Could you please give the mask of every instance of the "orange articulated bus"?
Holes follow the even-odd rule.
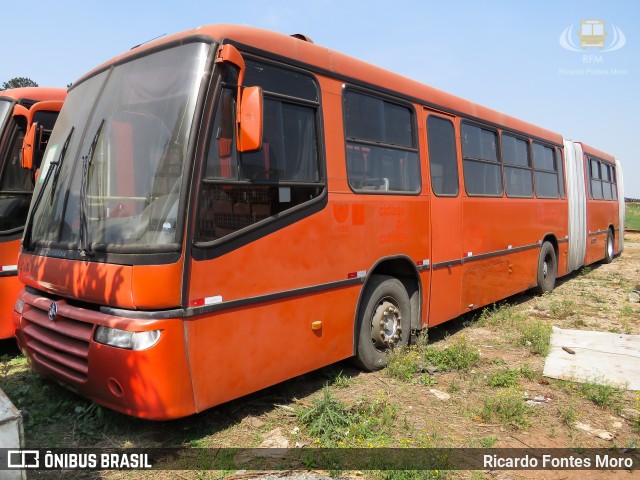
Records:
[[[40,158],[66,95],[66,89],[27,87],[0,91],[0,339],[14,337],[15,330],[12,319],[13,307],[19,292],[23,287],[17,276],[17,263],[20,244],[32,194],[38,157]],[[35,165],[32,161],[27,165],[23,156],[23,139],[37,134],[39,143],[37,148],[29,148],[29,153],[37,156]]]
[[[623,249],[618,197],[623,198],[620,166],[613,158],[556,134],[313,44],[303,35],[288,36],[248,27],[210,25],[143,45],[98,67],[74,83],[47,148],[43,164],[43,187],[32,205],[18,266],[20,280],[25,284],[14,313],[19,344],[35,370],[112,409],[148,419],[169,419],[188,415],[351,356],[367,371],[382,368],[391,347],[409,343],[414,333],[529,288],[551,291],[557,278],[584,264],[609,257]],[[587,183],[591,158],[597,162],[593,185]]]

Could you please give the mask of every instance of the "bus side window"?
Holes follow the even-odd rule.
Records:
[[[427,118],[427,128],[429,159],[430,170],[432,189],[435,195],[442,196],[457,196],[459,191],[458,176],[458,169],[456,152],[454,128],[452,122],[446,119],[431,115]]]
[[[501,164],[498,154],[497,132],[464,122],[461,128],[464,180],[467,194],[473,196],[490,196],[501,197],[503,193]]]
[[[411,108],[356,91],[345,90],[343,101],[346,141],[345,143],[348,181],[351,188],[357,193],[419,193],[421,184],[419,161],[415,133],[415,116]]]
[[[559,198],[559,188],[557,158],[554,153],[554,149],[548,146],[533,141],[533,162],[535,174],[535,193],[538,198]]]
[[[599,161],[595,159],[590,159],[590,173],[591,183],[590,181],[592,198],[599,200],[603,199],[603,195],[601,177],[600,167],[601,165]]]
[[[533,182],[532,167],[529,152],[529,142],[527,140],[503,133],[502,138],[502,148],[504,164],[505,187],[507,196],[512,197],[525,197],[529,198],[533,197]]]
[[[262,86],[264,97],[264,127],[262,148],[256,152],[238,153],[235,146],[235,89],[223,87],[216,109],[205,160],[206,164],[199,195],[198,218],[195,238],[197,243],[214,241],[236,232],[274,219],[282,213],[318,198],[324,191],[324,175],[321,168],[318,133],[319,98],[315,82],[309,75],[271,64],[247,60],[246,86]]]

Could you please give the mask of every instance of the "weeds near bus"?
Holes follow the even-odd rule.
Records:
[[[333,396],[329,387],[325,386],[322,392],[322,396],[313,400],[312,405],[297,412],[297,417],[307,428],[309,434],[317,439],[317,443],[324,447],[337,447],[360,446],[364,447],[381,446],[388,444],[390,440],[389,431],[393,424],[398,411],[398,406],[383,400],[369,401],[364,399],[350,407]]]
[[[559,409],[560,417],[564,424],[568,427],[572,427],[577,419],[577,413],[575,405],[572,401],[570,402],[559,405]]]
[[[549,305],[549,310],[552,317],[560,320],[565,319],[574,314],[575,310],[575,305],[573,301],[569,300],[552,300]]]
[[[395,470],[393,471],[385,471],[373,473],[374,477],[381,480],[443,480],[448,478],[447,472],[435,470]]]
[[[489,386],[496,388],[514,387],[519,384],[519,379],[521,375],[520,371],[516,369],[505,368],[494,373],[489,377],[487,382]]]
[[[503,302],[504,303],[497,303],[483,309],[477,321],[479,325],[487,327],[516,327],[526,321],[527,321],[527,315],[516,307]],[[545,298],[546,296],[540,297]]]
[[[431,346],[426,347],[422,357],[426,363],[434,366],[440,371],[451,371],[464,370],[472,367],[478,364],[481,358],[477,350],[469,344],[465,336],[460,336],[441,349]]]
[[[411,346],[395,350],[388,355],[388,364],[386,370],[387,373],[390,377],[407,382],[412,380],[414,376],[422,370],[420,363],[420,349],[415,346]]]
[[[581,396],[589,400],[593,403],[603,408],[608,407],[617,410],[622,397],[622,392],[618,387],[606,384],[601,379],[578,384],[578,390]]]
[[[415,345],[396,350],[390,354],[386,371],[388,375],[399,380],[407,382],[413,381],[417,374],[421,373],[420,380],[413,382],[432,387],[437,382],[434,377],[425,372],[436,370],[441,372],[465,370],[477,365],[480,361],[480,354],[467,341],[466,337],[462,336],[446,343],[444,347],[432,345],[427,345],[426,334],[420,338],[419,342]]]
[[[519,325],[520,337],[520,344],[529,348],[532,353],[543,356],[547,356],[550,350],[550,338],[552,330],[552,326],[550,323],[540,320],[530,320]]]
[[[522,393],[518,388],[510,388],[501,391],[494,396],[486,397],[480,415],[481,419],[487,423],[492,422],[496,417],[502,424],[520,428],[526,428],[531,424],[525,416],[531,409],[524,401]]]

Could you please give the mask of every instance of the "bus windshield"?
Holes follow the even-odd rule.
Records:
[[[164,251],[178,250],[181,231],[177,220],[186,152],[198,94],[204,73],[209,44],[197,43],[186,44],[149,54],[104,70],[79,84],[70,91],[46,150],[37,188],[42,188],[35,200],[30,237],[26,239],[29,246],[87,251],[135,253],[152,248]]]

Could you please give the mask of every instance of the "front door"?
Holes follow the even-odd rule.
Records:
[[[430,327],[460,315],[460,295],[462,272],[462,217],[459,157],[456,140],[457,136],[453,117],[436,111],[427,110],[426,125],[432,197],[431,195],[431,286],[428,322]]]

